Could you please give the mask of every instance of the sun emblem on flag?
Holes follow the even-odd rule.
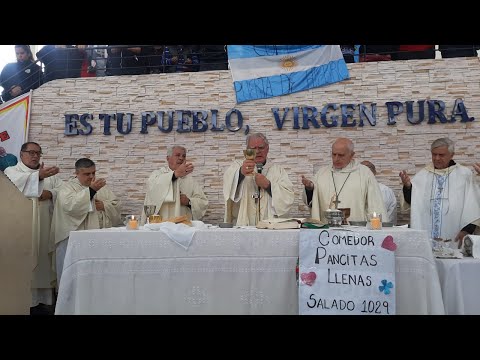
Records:
[[[297,66],[297,60],[294,56],[290,55],[285,55],[287,56],[282,57],[280,61],[280,65],[284,70],[291,71]]]

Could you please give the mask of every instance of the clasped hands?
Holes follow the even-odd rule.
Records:
[[[245,176],[251,176],[251,175],[255,176],[255,181],[256,185],[263,189],[267,189],[271,184],[267,177],[265,175],[257,173],[254,173],[255,167],[256,169],[256,164],[254,160],[245,159],[240,169],[241,173]]]

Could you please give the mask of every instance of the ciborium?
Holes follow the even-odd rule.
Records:
[[[343,218],[342,225],[349,225],[348,218],[350,217],[351,209],[349,208],[339,208],[338,210],[342,211],[343,214]]]

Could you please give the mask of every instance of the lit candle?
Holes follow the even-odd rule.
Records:
[[[135,219],[135,216],[131,216],[133,217],[128,221],[128,225],[129,229],[134,230],[138,229],[138,221],[139,220]]]
[[[381,221],[379,216],[374,212],[370,220],[371,229],[376,230],[382,229],[381,228]]]

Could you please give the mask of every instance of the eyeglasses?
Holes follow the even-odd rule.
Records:
[[[267,147],[265,146],[259,146],[257,147],[249,147],[249,149],[260,151],[262,151]]]
[[[27,150],[26,151],[22,151],[22,152],[27,153],[31,156],[38,155],[40,157],[41,157],[43,153],[41,151]]]

